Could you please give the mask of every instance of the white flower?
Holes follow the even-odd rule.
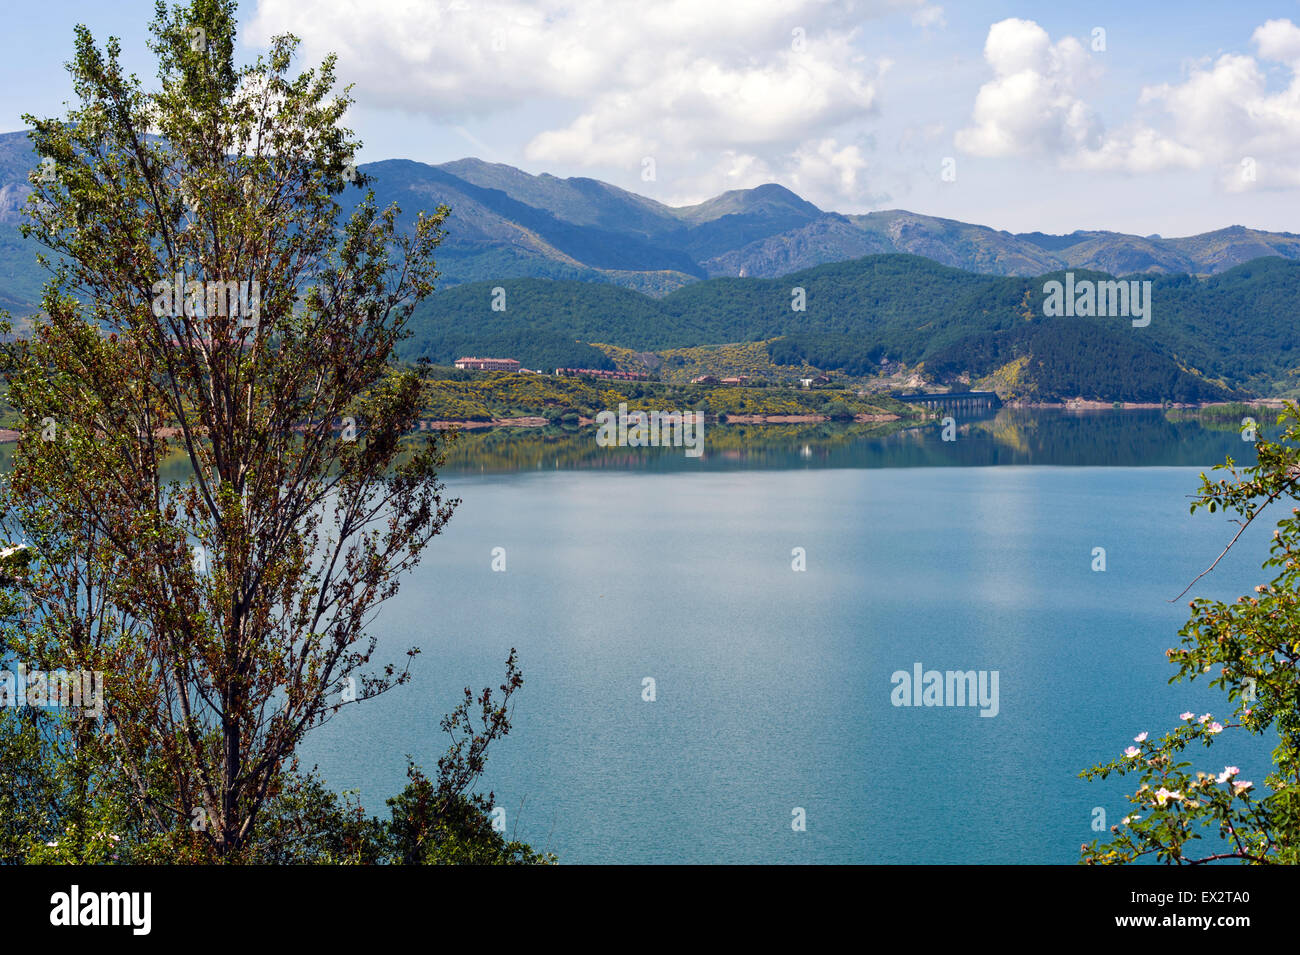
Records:
[[[1140,750],[1135,746],[1128,746],[1124,752],[1125,756],[1129,758],[1137,758],[1140,754]]]
[[[1134,741],[1140,743],[1146,740],[1149,735],[1147,731],[1142,731],[1138,736],[1134,738]]]
[[[1237,775],[1240,771],[1238,767],[1234,766],[1227,766],[1216,778],[1218,783],[1222,784],[1231,778]]]

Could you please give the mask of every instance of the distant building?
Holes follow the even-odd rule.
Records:
[[[813,378],[803,378],[799,379],[801,387],[804,389],[809,389],[813,382]]]
[[[555,368],[555,375],[561,377],[572,377],[576,376],[591,377],[608,380],[647,381],[652,379],[650,375],[641,373],[615,370],[576,368]]]
[[[742,385],[746,383],[750,380],[750,376],[744,375],[740,375],[738,376],[721,378],[721,384],[726,385]]]
[[[815,384],[829,384],[832,379],[826,375],[819,375],[810,380]]]
[[[455,361],[454,365],[457,369],[476,370],[509,371],[519,371],[521,362],[513,359],[463,357]]]
[[[707,374],[691,379],[691,384],[706,384],[710,385],[719,383],[719,379],[715,376]]]

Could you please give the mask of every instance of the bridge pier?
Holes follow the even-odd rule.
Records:
[[[916,404],[931,410],[949,409],[963,412],[994,409],[1000,406],[1000,400],[994,392],[968,392],[964,393],[926,393],[911,395],[893,394],[892,397],[902,402]]]

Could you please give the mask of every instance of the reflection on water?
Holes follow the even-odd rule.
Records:
[[[597,428],[506,428],[463,431],[447,448],[447,473],[591,469],[654,471],[710,471],[736,469],[844,468],[1030,465],[1087,466],[1212,466],[1230,456],[1239,463],[1254,463],[1253,444],[1243,441],[1235,423],[1197,419],[1175,420],[1158,410],[1067,412],[1058,409],[1002,409],[991,415],[957,419],[957,439],[944,442],[938,421],[918,427],[887,423],[745,424],[705,426],[702,457],[688,458],[679,447],[600,447],[596,442]],[[162,464],[163,480],[185,480],[190,472],[188,461],[178,452]],[[9,470],[14,444],[0,446],[0,473]]]
[[[600,448],[595,441],[596,429],[505,429],[464,432],[448,451],[447,471],[464,472],[587,469],[670,471],[827,467],[868,468],[891,467],[1031,465],[1101,466],[1207,466],[1222,462],[1227,455],[1246,463],[1254,462],[1253,448],[1233,427],[1197,420],[1172,421],[1160,410],[1066,412],[1055,409],[1001,409],[994,415],[957,420],[957,440],[943,441],[938,423],[909,428],[890,424],[825,423],[802,425],[713,425],[705,428],[703,457],[688,459],[681,448]]]

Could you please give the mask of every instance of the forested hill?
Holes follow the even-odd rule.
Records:
[[[1027,278],[974,274],[909,255],[887,254],[813,267],[778,279],[720,278],[694,283],[660,299],[609,285],[575,281],[520,279],[470,284],[436,292],[418,311],[404,357],[447,362],[462,354],[487,353],[513,356],[531,367],[609,367],[609,358],[586,343],[601,342],[645,352],[721,343],[766,341],[774,363],[807,365],[863,375],[883,361],[919,364],[940,383],[996,376],[1005,390],[1047,398],[1079,396],[1107,400],[1206,400],[1236,394],[1262,395],[1295,392],[1300,353],[1294,306],[1300,296],[1300,263],[1278,258],[1261,258],[1213,276],[1151,275],[1126,277],[1151,283],[1152,317],[1148,327],[1135,328],[1127,318],[1045,318],[1043,284],[1064,279],[1063,271]],[[1074,270],[1075,280],[1107,280],[1105,273]]]

